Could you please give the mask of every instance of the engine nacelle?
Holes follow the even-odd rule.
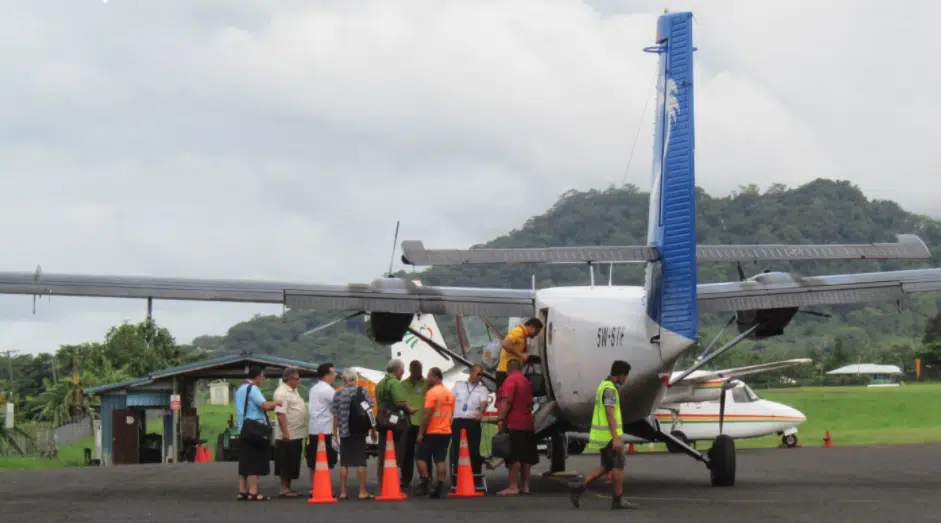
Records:
[[[792,320],[798,311],[798,307],[791,307],[787,308],[765,309],[756,310],[740,311],[736,312],[736,325],[739,332],[743,332],[755,325],[759,324],[758,328],[748,336],[748,339],[754,340],[758,340],[783,334],[785,328]]]
[[[401,341],[406,333],[414,318],[414,314],[392,313],[371,313],[367,334],[370,338],[378,343],[385,345],[391,345]]]
[[[752,340],[758,340],[783,334],[785,328],[792,320],[798,311],[799,307],[785,307],[787,308],[764,309],[740,311],[736,312],[737,328],[740,334],[756,324],[760,324],[758,328],[747,337]],[[746,280],[772,286],[777,283],[789,283],[799,282],[800,277],[785,272],[767,271],[751,277]]]

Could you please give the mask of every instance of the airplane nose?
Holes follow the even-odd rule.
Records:
[[[806,415],[800,411],[792,407],[788,407],[788,411],[787,415],[790,417],[796,418],[797,421],[802,422],[807,421]]]

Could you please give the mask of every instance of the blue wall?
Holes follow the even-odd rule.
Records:
[[[114,411],[127,408],[157,408],[168,409],[170,402],[170,392],[158,391],[141,391],[137,392],[128,392],[124,394],[103,394],[100,413],[102,440],[102,465],[112,465],[111,457],[113,449],[113,428],[112,424]],[[163,443],[165,450],[172,442],[172,415],[168,415],[164,417],[163,429]]]

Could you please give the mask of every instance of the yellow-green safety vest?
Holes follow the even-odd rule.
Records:
[[[604,391],[611,388],[615,393],[616,400],[615,407],[616,437],[621,437],[623,433],[620,404],[620,399],[617,388],[612,381],[606,379],[601,382],[596,391],[588,448],[601,448],[607,445],[612,439],[607,419],[606,410],[603,400]]]

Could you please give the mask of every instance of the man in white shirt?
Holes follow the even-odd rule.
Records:
[[[300,380],[298,370],[292,366],[284,369],[281,382],[274,394],[273,399],[281,401],[281,405],[274,408],[280,431],[280,438],[276,441],[275,468],[275,475],[281,478],[280,497],[296,497],[301,494],[291,488],[291,481],[299,478],[302,449],[307,423],[307,409],[303,399],[297,391]]]
[[[461,429],[466,429],[472,469],[475,476],[480,476],[482,462],[480,454],[481,428],[481,422],[483,414],[489,402],[489,391],[481,381],[482,369],[480,365],[474,365],[470,370],[468,380],[456,382],[452,389],[455,398],[454,413],[452,420],[452,440],[450,448],[450,455],[452,484],[456,484],[458,455],[460,445]]]
[[[331,408],[336,391],[333,386],[336,375],[336,371],[332,363],[324,363],[318,366],[317,375],[319,381],[310,389],[308,405],[310,421],[309,422],[309,438],[307,444],[306,460],[310,470],[312,486],[318,448],[319,434],[324,434],[328,466],[332,470],[336,465],[338,456],[333,443],[333,416]]]

